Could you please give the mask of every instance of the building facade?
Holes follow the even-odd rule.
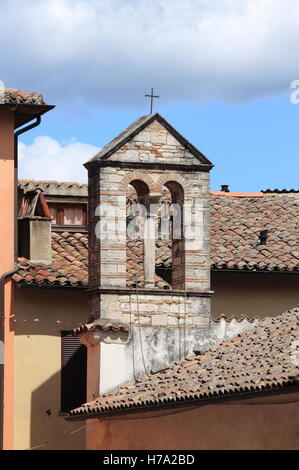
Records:
[[[64,384],[69,382],[70,374],[77,374],[76,387],[88,401],[123,384],[170,366],[175,359],[179,361],[194,350],[204,350],[256,326],[256,317],[274,316],[298,304],[298,194],[259,193],[251,194],[219,192],[210,192],[208,171],[186,147],[186,140],[177,140],[163,122],[149,120],[139,122],[102,154],[89,165],[89,218],[87,214],[88,186],[74,183],[20,181],[19,244],[20,248],[17,273],[13,277],[16,288],[15,322],[14,448],[77,449],[85,447],[85,428],[76,433],[78,423],[65,421],[65,412],[86,401],[76,396],[64,405],[63,393],[69,396]],[[163,203],[163,191],[167,193],[172,204],[180,207],[183,200],[195,199],[202,210],[194,226],[202,250],[195,259],[193,241],[169,238],[173,214]],[[150,235],[144,243],[137,223],[137,237],[132,237],[132,215],[138,219],[140,207],[148,208],[151,203],[154,207],[146,219],[146,230],[160,234],[156,241]],[[111,207],[114,215],[119,210],[122,230],[115,244],[108,238],[97,238],[97,229],[108,236]],[[82,366],[84,359],[76,345],[67,342],[74,327],[88,349],[88,361]],[[98,448],[104,428],[99,425],[97,434],[89,435],[89,447]],[[88,294],[88,252],[90,265],[92,291]],[[84,392],[81,382],[87,374],[88,378]],[[89,250],[87,221],[88,217],[90,221]],[[266,240],[260,234],[268,230]],[[132,445],[121,440],[118,445]],[[168,232],[163,224],[168,219]],[[100,201],[104,210],[97,209]],[[49,212],[45,213],[44,199]]]

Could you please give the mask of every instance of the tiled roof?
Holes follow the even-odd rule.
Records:
[[[74,182],[60,182],[51,180],[47,181],[43,180],[42,181],[25,179],[19,179],[18,182],[20,188],[22,188],[25,192],[34,190],[41,189],[45,195],[56,195],[69,196],[67,195],[76,196],[85,196],[87,199],[88,193],[88,188],[87,184],[82,184]]]
[[[212,193],[211,198],[211,246],[212,268],[219,270],[227,269],[233,270],[299,271],[299,199],[291,197],[275,196],[249,197],[236,197],[218,196]],[[260,231],[269,230],[266,245],[260,244]]]
[[[190,402],[236,396],[241,393],[249,394],[264,391],[275,391],[288,387],[298,386],[299,380],[299,307],[277,317],[264,319],[254,328],[218,345],[202,355],[193,355],[180,362],[176,362],[166,370],[151,375],[147,378],[122,387],[115,392],[104,395],[70,412],[70,416],[86,418],[96,415],[100,417],[127,409],[133,411],[145,408],[153,408],[177,405]]]
[[[270,190],[272,189],[261,190],[262,193],[286,194],[295,194],[299,193],[299,189],[295,190],[296,189],[276,189]]]
[[[123,332],[127,332],[130,330],[130,326],[127,323],[116,320],[110,319],[100,318],[94,321],[94,322],[81,325],[73,330],[74,335],[78,335],[83,333],[85,332],[89,332],[94,330],[97,328],[99,328],[104,331],[112,331],[117,332],[121,331]]]
[[[243,197],[232,196],[228,193],[224,193],[220,196],[211,194],[211,267],[215,270],[238,270],[279,271],[292,272],[299,271],[299,199],[294,197],[269,195],[256,197]],[[87,268],[87,235],[65,233],[53,233],[52,240],[53,263],[47,267],[34,266],[25,260],[21,263],[21,267],[15,278],[18,282],[43,282],[62,285],[72,276],[71,286],[87,286],[88,273]],[[129,252],[128,265],[128,287],[135,285],[137,280],[141,286],[143,276],[142,255],[143,243],[139,241],[128,243]],[[167,268],[171,267],[171,244],[169,240],[158,240],[156,246],[156,266]],[[262,245],[258,242],[261,230],[268,230],[268,237],[266,245]],[[170,288],[166,282],[156,275],[156,286],[162,288]],[[62,251],[69,256],[69,252],[79,264],[80,268],[72,264],[66,256],[61,256]],[[78,241],[85,240],[82,247]],[[62,273],[65,269],[69,276]],[[62,185],[73,183],[56,183]],[[47,271],[47,276],[41,276]]]
[[[10,88],[0,89],[0,103],[7,104],[25,104],[44,105],[48,104],[44,101],[42,94],[38,93],[27,92],[16,89]]]
[[[40,93],[35,93],[22,91],[17,89],[0,87],[0,106],[3,106],[12,108],[14,113],[14,128],[16,129],[25,124],[33,120],[33,119],[37,119],[55,107],[46,103],[43,97]],[[37,126],[39,123],[37,120],[36,122]]]
[[[51,218],[51,214],[43,194],[41,190],[38,189],[34,191],[29,191],[24,194],[22,200],[21,204],[19,208],[18,217],[19,219],[29,217],[37,216]]]
[[[127,282],[127,287],[144,287],[143,253],[143,240],[128,240],[127,243],[127,273],[128,277]],[[171,250],[169,250],[169,241],[164,243],[164,242],[157,241],[156,246],[157,249],[156,254],[156,267],[158,260],[162,262],[161,258],[165,260],[165,266],[171,264]],[[170,289],[171,287],[168,283],[161,278],[155,274],[155,284],[157,288],[166,289]]]
[[[211,268],[215,270],[242,270],[275,271],[299,271],[299,199],[286,196],[265,196],[261,195],[249,197],[244,194],[236,196],[231,193],[219,193],[222,195],[211,193]],[[166,268],[171,267],[171,240],[158,240],[156,244],[156,266]],[[260,231],[268,230],[266,245],[260,244]],[[138,261],[134,266],[134,270],[138,270]]]
[[[262,197],[265,195],[261,192],[254,192],[250,193],[225,191],[210,191],[211,194],[214,195],[229,197],[242,197],[247,198],[258,197]]]
[[[19,271],[13,276],[14,282],[30,285],[34,284],[41,285],[71,287],[79,287],[83,286],[87,287],[88,283],[88,271],[87,267],[88,251],[88,243],[86,234],[78,233],[72,233],[64,232],[62,233],[52,232],[52,263],[47,265],[35,264],[25,259],[19,259]]]

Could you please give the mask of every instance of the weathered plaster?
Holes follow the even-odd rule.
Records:
[[[151,327],[133,326],[127,343],[122,345],[118,344],[101,344],[100,393],[106,393],[115,389],[119,386],[133,382],[137,379],[143,378],[148,374],[157,372],[170,366],[172,362],[182,360],[189,354],[195,352],[203,352],[225,340],[230,339],[246,329],[253,328],[257,322],[249,322],[245,320],[241,322],[234,320],[227,322],[223,319],[218,322],[211,320],[205,326],[192,328]]]

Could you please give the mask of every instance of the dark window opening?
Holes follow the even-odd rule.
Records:
[[[265,245],[267,244],[268,234],[268,230],[263,230],[261,231],[260,232],[260,245]]]
[[[156,275],[158,276],[170,285],[171,285],[172,281],[172,271],[171,267],[169,268],[160,268],[156,267]]]
[[[61,334],[62,357],[61,376],[61,411],[65,412],[77,407],[86,402],[87,363],[87,348],[81,343],[77,337],[73,336],[71,331],[62,331]]]

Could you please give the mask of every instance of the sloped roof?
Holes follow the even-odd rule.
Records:
[[[51,105],[48,105],[45,101],[43,97],[40,93],[34,93],[30,92],[22,91],[18,89],[10,88],[6,88],[0,87],[0,106],[7,106],[14,105],[14,113],[15,129],[42,115],[55,107]]]
[[[144,280],[143,257],[143,246],[144,248],[143,240],[128,240],[127,243],[127,287],[136,287],[134,286],[143,287],[145,284]],[[171,248],[169,248],[169,243],[162,241],[161,240],[162,244],[159,243],[159,239],[156,243],[156,267],[160,266],[157,262],[162,261],[160,258],[164,258],[166,265],[167,263],[171,264],[172,255],[171,252]],[[154,282],[157,288],[165,289],[169,289],[171,288],[170,284],[165,281],[161,278],[155,274]],[[165,253],[163,252],[165,247]]]
[[[90,332],[93,331],[98,328],[104,331],[125,332],[129,332],[130,328],[129,324],[113,319],[99,318],[93,322],[81,325],[73,330],[74,335],[78,335],[86,332]]]
[[[30,285],[50,286],[55,287],[87,287],[88,283],[88,242],[86,234],[65,232],[61,233],[56,232],[52,232],[52,263],[47,265],[43,264],[35,264],[23,258],[19,259],[19,270],[13,277],[14,281],[21,284]]]
[[[276,189],[269,189],[269,188],[265,190],[260,191],[263,193],[286,194],[299,194],[299,189]]]
[[[28,92],[17,89],[11,88],[5,88],[0,90],[1,94],[0,95],[2,104],[25,104],[44,105],[48,104],[44,101],[42,94],[38,93]]]
[[[295,197],[269,195],[263,196],[262,192],[249,196],[245,193],[235,193],[211,192],[211,269],[216,270],[273,271],[299,272],[299,198]],[[167,268],[171,267],[172,252],[170,239],[156,241],[156,267]],[[260,242],[260,231],[268,230],[267,242],[264,246]],[[139,268],[138,257],[132,267],[136,274]]]
[[[45,181],[47,180],[41,180],[19,179],[18,182],[19,187],[23,189],[25,193],[26,192],[41,189],[46,196],[54,195],[73,196],[79,196],[87,198],[88,194],[88,185],[75,182],[60,182],[53,180]]]
[[[299,272],[299,199],[295,197],[269,195],[252,197],[240,196],[233,196],[228,192],[221,195],[211,194],[211,269],[221,271],[226,270],[278,272]],[[27,260],[21,261],[19,273],[14,276],[15,282],[49,284],[49,280],[52,285],[62,286],[69,282],[69,286],[87,286],[88,272],[88,242],[86,234],[60,233],[53,232],[52,237],[52,251],[53,263],[46,268],[33,265]],[[142,242],[128,242],[128,286],[132,285],[137,281],[142,279]],[[171,245],[169,240],[158,240],[156,244],[156,267],[169,268],[171,264]],[[259,240],[260,230],[268,230],[268,239],[266,245],[260,245]],[[161,288],[168,288],[168,284],[156,276],[156,285]],[[80,263],[72,268],[72,262],[66,257],[70,255]],[[72,282],[67,281],[71,276]],[[65,256],[60,254],[64,252]]]
[[[201,165],[205,165],[210,168],[214,165],[196,148],[189,142],[174,128],[158,113],[154,114],[147,115],[139,118],[110,142],[103,147],[102,150],[86,163],[85,166],[98,161],[108,159],[110,155],[119,149],[151,123],[156,120],[161,124],[197,159]]]
[[[257,197],[218,196],[212,193],[211,200],[211,243],[212,269],[276,271],[299,271],[299,199],[295,197],[269,195]],[[268,235],[266,245],[260,244],[260,232],[264,230],[268,230]]]
[[[21,218],[37,216],[51,218],[51,215],[47,204],[42,191],[38,189],[34,191],[29,191],[24,194],[22,200],[21,205],[19,209],[18,218]]]
[[[227,397],[233,398],[242,393],[252,394],[264,391],[278,391],[288,387],[298,387],[299,381],[299,308],[295,308],[277,317],[263,319],[252,329],[246,331],[234,338],[224,342],[201,355],[191,355],[183,361],[173,363],[168,369],[151,375],[145,379],[120,388],[115,392],[104,395],[71,411],[70,416],[84,419],[97,416],[101,417],[126,410],[131,411],[141,411],[146,408],[158,408]]]

